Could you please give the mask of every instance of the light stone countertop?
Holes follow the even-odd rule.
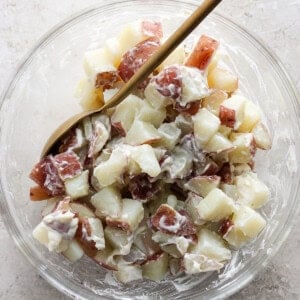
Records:
[[[1,93],[9,77],[23,57],[42,35],[58,22],[64,19],[86,7],[99,3],[99,0],[0,0],[0,91]],[[270,48],[274,51],[284,64],[300,91],[300,0],[275,1],[271,0],[226,0],[217,10],[234,19],[261,39]],[[295,225],[285,244],[266,269],[259,274],[254,281],[230,299],[300,299],[300,215]],[[67,299],[39,276],[23,256],[7,233],[3,223],[0,218],[0,299],[44,300],[57,299]]]

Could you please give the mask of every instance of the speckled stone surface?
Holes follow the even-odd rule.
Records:
[[[58,22],[64,19],[86,7],[99,3],[99,0],[5,0],[0,0],[0,91],[2,91],[8,79],[23,57],[42,35]],[[234,19],[261,39],[282,61],[300,91],[300,0],[275,1],[271,0],[226,0],[217,10]],[[300,299],[300,215],[285,244],[266,269],[261,272],[251,283],[230,299]],[[0,218],[0,299],[45,300],[67,298],[54,289],[36,273],[17,248],[7,232],[3,223]]]

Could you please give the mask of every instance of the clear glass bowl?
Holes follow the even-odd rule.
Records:
[[[258,238],[242,250],[234,253],[232,261],[219,273],[212,273],[189,277],[180,276],[172,280],[167,279],[159,283],[145,281],[130,285],[119,285],[100,267],[87,257],[72,265],[58,254],[50,253],[32,238],[31,231],[41,218],[40,213],[43,203],[34,203],[29,201],[28,192],[30,184],[28,175],[33,164],[37,161],[43,145],[50,134],[60,123],[81,109],[72,95],[76,84],[83,74],[82,58],[85,51],[99,46],[108,38],[117,34],[124,24],[138,19],[163,19],[166,32],[172,32],[196,6],[199,1],[158,0],[160,1],[102,1],[97,7],[82,13],[53,29],[32,51],[18,70],[3,97],[1,111],[0,169],[1,175],[1,212],[8,230],[23,253],[42,276],[60,291],[77,299],[134,299],[166,297],[176,299],[186,299],[203,298],[210,299],[223,298],[234,293],[249,282],[279,248],[287,237],[299,206],[299,157],[300,153],[299,136],[299,104],[294,87],[279,61],[258,41],[243,29],[226,18],[218,14],[213,14],[195,31],[194,36],[204,32],[219,38],[232,58],[229,62],[239,75],[241,88],[254,102],[258,103],[264,112],[266,121],[273,137],[273,149],[267,152],[260,152],[257,159],[256,168],[260,176],[271,188],[271,200],[261,211],[268,223],[266,228]]]

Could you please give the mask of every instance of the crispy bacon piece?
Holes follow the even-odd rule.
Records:
[[[152,80],[155,84],[157,91],[164,96],[172,99],[176,101],[180,99],[182,94],[182,76],[179,68],[175,66],[165,67],[157,76],[155,76]]]
[[[49,199],[49,195],[47,191],[43,188],[39,186],[35,186],[30,188],[30,200],[35,201],[39,201],[47,199]]]
[[[204,35],[202,35],[198,41],[195,47],[192,52],[187,59],[186,63],[185,64],[186,66],[195,67],[199,68],[201,70],[205,70],[208,65],[214,53],[218,47],[219,46],[219,42],[212,38],[208,36]]]
[[[140,201],[145,202],[149,201],[159,190],[158,184],[155,182],[151,182],[149,179],[149,175],[143,173],[136,176],[134,176],[130,179],[128,188],[131,194],[133,199],[140,200]]]
[[[49,196],[59,196],[64,194],[65,190],[63,182],[59,176],[58,171],[53,161],[53,156],[49,155],[36,164],[32,170],[29,176],[32,180],[36,182],[39,186],[45,189]]]
[[[66,181],[64,180],[70,179],[82,173],[82,166],[79,160],[79,158],[74,152],[70,151],[67,152],[61,153],[55,156],[53,160],[55,166],[61,179],[61,180]]]
[[[158,38],[154,37],[151,37],[139,43],[134,47],[126,52],[122,57],[121,62],[118,68],[118,74],[124,82],[127,82],[135,73],[153,54],[160,46],[160,42]]]
[[[81,245],[84,251],[88,256],[92,257],[96,255],[98,251],[95,245],[96,245],[94,241],[90,240],[87,239],[87,237],[91,236],[91,228],[87,218],[79,218],[78,227],[75,237],[76,239]]]
[[[106,217],[106,222],[107,226],[111,226],[111,227],[123,230],[123,231],[130,232],[130,226],[128,222],[118,219],[114,218]]]
[[[227,219],[223,221],[218,231],[221,235],[223,237],[231,228],[234,225],[231,219]]]
[[[61,153],[71,150],[78,149],[83,146],[83,142],[84,142],[82,131],[80,128],[76,128],[76,129],[69,130],[68,134],[64,137],[59,147],[58,152]]]
[[[121,81],[121,79],[117,72],[118,71],[105,71],[107,72],[102,72],[97,74],[95,83],[95,87],[98,88],[102,87],[103,91],[106,91],[104,90],[115,88],[117,82]]]
[[[235,122],[236,121],[235,110],[230,109],[221,105],[219,109],[219,119],[220,117],[221,124],[231,128],[234,128]]]
[[[142,26],[141,24],[142,30],[142,34],[145,36],[154,37],[158,37],[156,38],[161,39],[163,36],[162,24],[160,22],[150,21],[144,20],[146,21],[142,21]]]
[[[186,105],[187,106],[181,106],[177,101],[175,104],[175,109],[180,112],[183,113],[190,115],[195,115],[198,111],[200,107],[200,101],[194,101],[196,102],[191,102]]]
[[[193,236],[196,232],[196,228],[190,220],[187,215],[183,215],[179,213],[170,206],[166,204],[162,204],[157,210],[155,214],[151,218],[151,225],[157,230],[159,230],[165,233],[180,236]]]

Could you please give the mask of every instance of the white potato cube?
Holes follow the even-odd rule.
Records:
[[[137,119],[151,124],[157,128],[160,126],[166,117],[166,109],[163,107],[159,109],[155,109],[149,105],[145,100],[143,103],[143,105],[137,115]]]
[[[247,242],[248,242],[255,237],[262,231],[266,224],[266,222],[260,214],[251,208],[247,206],[239,206],[233,216],[232,221],[233,225],[227,233],[223,237],[229,244],[238,249]]]
[[[230,93],[234,92],[238,87],[238,80],[237,76],[226,70],[216,67],[208,74],[208,86],[211,88],[219,89],[224,91]]]
[[[204,148],[205,151],[208,152],[220,153],[224,151],[228,151],[233,148],[233,145],[229,139],[222,135],[222,134],[217,132],[217,133],[212,136],[212,137],[207,143]]]
[[[88,157],[92,157],[99,153],[102,149],[108,140],[110,135],[110,129],[109,131],[103,123],[99,121],[96,121],[94,124],[94,135],[92,135],[93,137],[90,141],[90,146],[88,155],[90,156]]]
[[[105,45],[104,49],[106,50],[106,54],[108,58],[109,61],[113,63],[113,65],[117,68],[121,60],[122,52],[122,51],[119,39],[117,37],[113,37],[111,38],[110,38],[105,41]]]
[[[180,66],[180,70],[182,78],[182,94],[180,102],[181,105],[184,106],[191,102],[198,100],[199,100],[210,95],[210,92],[208,88],[206,79],[203,74],[199,69],[185,66]]]
[[[114,271],[114,275],[117,280],[122,283],[129,283],[129,282],[141,279],[143,279],[141,266],[137,265],[120,265],[117,271]]]
[[[78,214],[79,217],[95,217],[95,215],[93,211],[90,208],[83,204],[75,202],[71,202],[69,205],[72,212]]]
[[[114,218],[118,218],[121,214],[122,208],[121,195],[117,188],[112,186],[108,186],[103,188],[97,193],[92,196],[90,202],[91,200],[92,205],[96,208],[96,215],[102,218],[108,216]]]
[[[193,131],[193,121],[191,117],[187,115],[180,114],[176,117],[175,122],[176,126],[181,130],[182,136],[189,134]]]
[[[251,168],[248,163],[244,163],[240,164],[235,164],[234,167],[234,175],[237,176],[241,175],[245,173],[251,172]]]
[[[109,71],[115,71],[116,69],[113,64],[112,60],[110,60],[110,58],[105,48],[98,48],[100,49],[91,50],[86,52],[84,56],[83,66],[87,76],[93,81],[98,73]]]
[[[93,174],[97,179],[101,187],[103,187],[111,185],[116,182],[119,182],[121,179],[121,177],[127,166],[128,160],[126,154],[118,148],[116,148],[112,153],[109,159],[106,161],[98,165],[94,170],[94,174]]]
[[[161,138],[160,142],[159,140],[159,145],[160,145],[168,149],[169,150],[173,150],[175,146],[178,142],[181,134],[181,130],[178,128],[174,122],[170,123],[163,123],[158,129],[158,133],[160,134]]]
[[[219,133],[220,133],[227,138],[229,138],[230,135],[232,131],[232,128],[228,127],[224,125],[221,125],[219,128]]]
[[[203,198],[196,194],[191,192],[189,192],[186,202],[185,201],[186,206],[186,210],[192,220],[194,224],[199,225],[201,225],[205,223],[206,222],[202,219],[201,218],[200,214],[197,208],[200,203],[203,199]]]
[[[131,145],[137,145],[153,143],[159,141],[161,137],[157,130],[152,124],[141,121],[137,119],[133,122],[133,123],[129,131],[127,132],[126,137],[126,143],[127,143]]]
[[[204,108],[199,110],[197,114],[193,117],[194,127],[194,132],[197,143],[202,147],[212,138],[214,134],[216,134],[219,128],[220,124],[220,120],[212,113],[207,110],[207,109]]]
[[[181,43],[172,53],[166,58],[160,66],[159,69],[161,70],[168,66],[170,66],[176,64],[183,65],[183,63],[185,59],[185,52],[184,47]]]
[[[89,226],[90,230],[90,234],[86,237],[87,241],[93,241],[95,244],[96,249],[101,250],[103,250],[105,247],[104,233],[102,223],[98,218],[89,218],[87,219]]]
[[[253,129],[252,131],[256,146],[261,149],[267,150],[270,149],[272,144],[270,135],[267,128],[263,123],[259,122]]]
[[[72,240],[69,245],[67,250],[63,251],[62,253],[69,261],[74,262],[80,259],[84,254],[84,252],[81,247],[76,240]]]
[[[143,277],[151,280],[158,281],[164,278],[168,270],[168,263],[169,259],[167,253],[162,253],[155,259],[147,261],[146,263],[142,265],[143,275]]]
[[[228,97],[227,93],[221,90],[213,90],[211,94],[207,97],[204,98],[201,103],[201,107],[204,108],[205,108],[215,115],[218,116],[219,116],[219,108],[223,101],[227,99]]]
[[[232,133],[230,136],[230,140],[231,140],[234,147],[234,148],[229,154],[229,159],[231,163],[247,163],[251,162],[255,153],[255,145],[253,135],[252,133]]]
[[[117,105],[111,119],[112,124],[114,124],[120,127],[124,132],[124,133],[128,132],[136,116],[140,110],[143,106],[143,100],[138,97],[133,95],[129,95],[128,97],[124,99],[121,103]]]
[[[225,265],[213,259],[211,259],[204,255],[186,253],[184,256],[183,261],[182,263],[186,274],[195,274],[203,272],[215,271],[220,270]]]
[[[259,108],[251,101],[247,100],[244,107],[244,118],[241,124],[238,129],[239,132],[251,132],[251,131],[256,124],[260,121],[261,117],[261,113]]]
[[[143,145],[139,146],[133,147],[131,154],[131,158],[137,163],[142,171],[143,172],[148,174],[149,176],[154,177],[158,176],[160,174],[161,170],[160,166],[154,151],[152,147],[149,145]]]
[[[238,198],[238,194],[236,185],[230,184],[221,183],[220,185],[220,189],[229,197],[234,200],[237,200]]]
[[[233,213],[234,209],[234,204],[233,200],[226,195],[223,191],[217,188],[216,188],[212,190],[211,190],[209,194],[200,202],[197,208],[198,211],[202,219],[208,221],[219,221],[229,216]]]
[[[231,251],[226,247],[224,242],[220,236],[216,233],[207,229],[202,228],[198,233],[198,240],[197,244],[192,246],[190,251],[189,252],[193,254],[198,254],[203,255],[218,262],[223,262],[229,260],[231,257]]]
[[[157,109],[161,109],[167,106],[172,103],[170,99],[164,96],[160,93],[157,91],[157,87],[155,83],[151,81],[147,86],[144,92],[145,98],[145,99],[153,108]]]
[[[99,108],[103,106],[104,102],[103,92],[102,88],[95,88],[94,83],[86,78],[84,78],[79,82],[74,96],[80,100],[80,104],[84,110],[91,110]]]
[[[130,253],[130,251],[133,241],[133,235],[131,234],[127,234],[127,232],[123,230],[111,227],[112,226],[106,226],[106,227],[104,231],[105,237],[106,242],[107,242],[115,249],[114,254],[122,255],[126,255]]]
[[[201,196],[202,197],[204,197],[208,195],[210,191],[219,186],[221,179],[219,176],[198,176],[191,179],[186,183],[184,184],[184,188]]]
[[[123,220],[129,224],[130,231],[132,232],[138,228],[139,223],[143,220],[144,216],[144,208],[141,202],[137,200],[129,199],[123,199],[123,207],[121,217],[122,221]]]
[[[236,95],[234,95],[224,101],[223,102],[220,107],[219,114],[220,119],[222,124],[228,127],[230,127],[236,130],[239,128],[242,123],[244,119],[244,109],[246,101],[244,97]]]
[[[108,102],[114,95],[116,95],[119,90],[119,88],[110,88],[112,89],[107,89],[103,91],[103,97],[104,103]]]
[[[240,203],[247,205],[255,209],[259,208],[267,202],[269,198],[269,189],[262,181],[258,179],[257,174],[253,173],[254,172],[251,172],[235,177],[235,183],[236,185]]]
[[[65,182],[64,182],[67,195],[69,195],[72,199],[76,199],[82,197],[87,196],[89,192],[89,184],[88,180],[89,176],[89,172],[90,171],[86,170],[79,175],[70,179],[65,180]]]

